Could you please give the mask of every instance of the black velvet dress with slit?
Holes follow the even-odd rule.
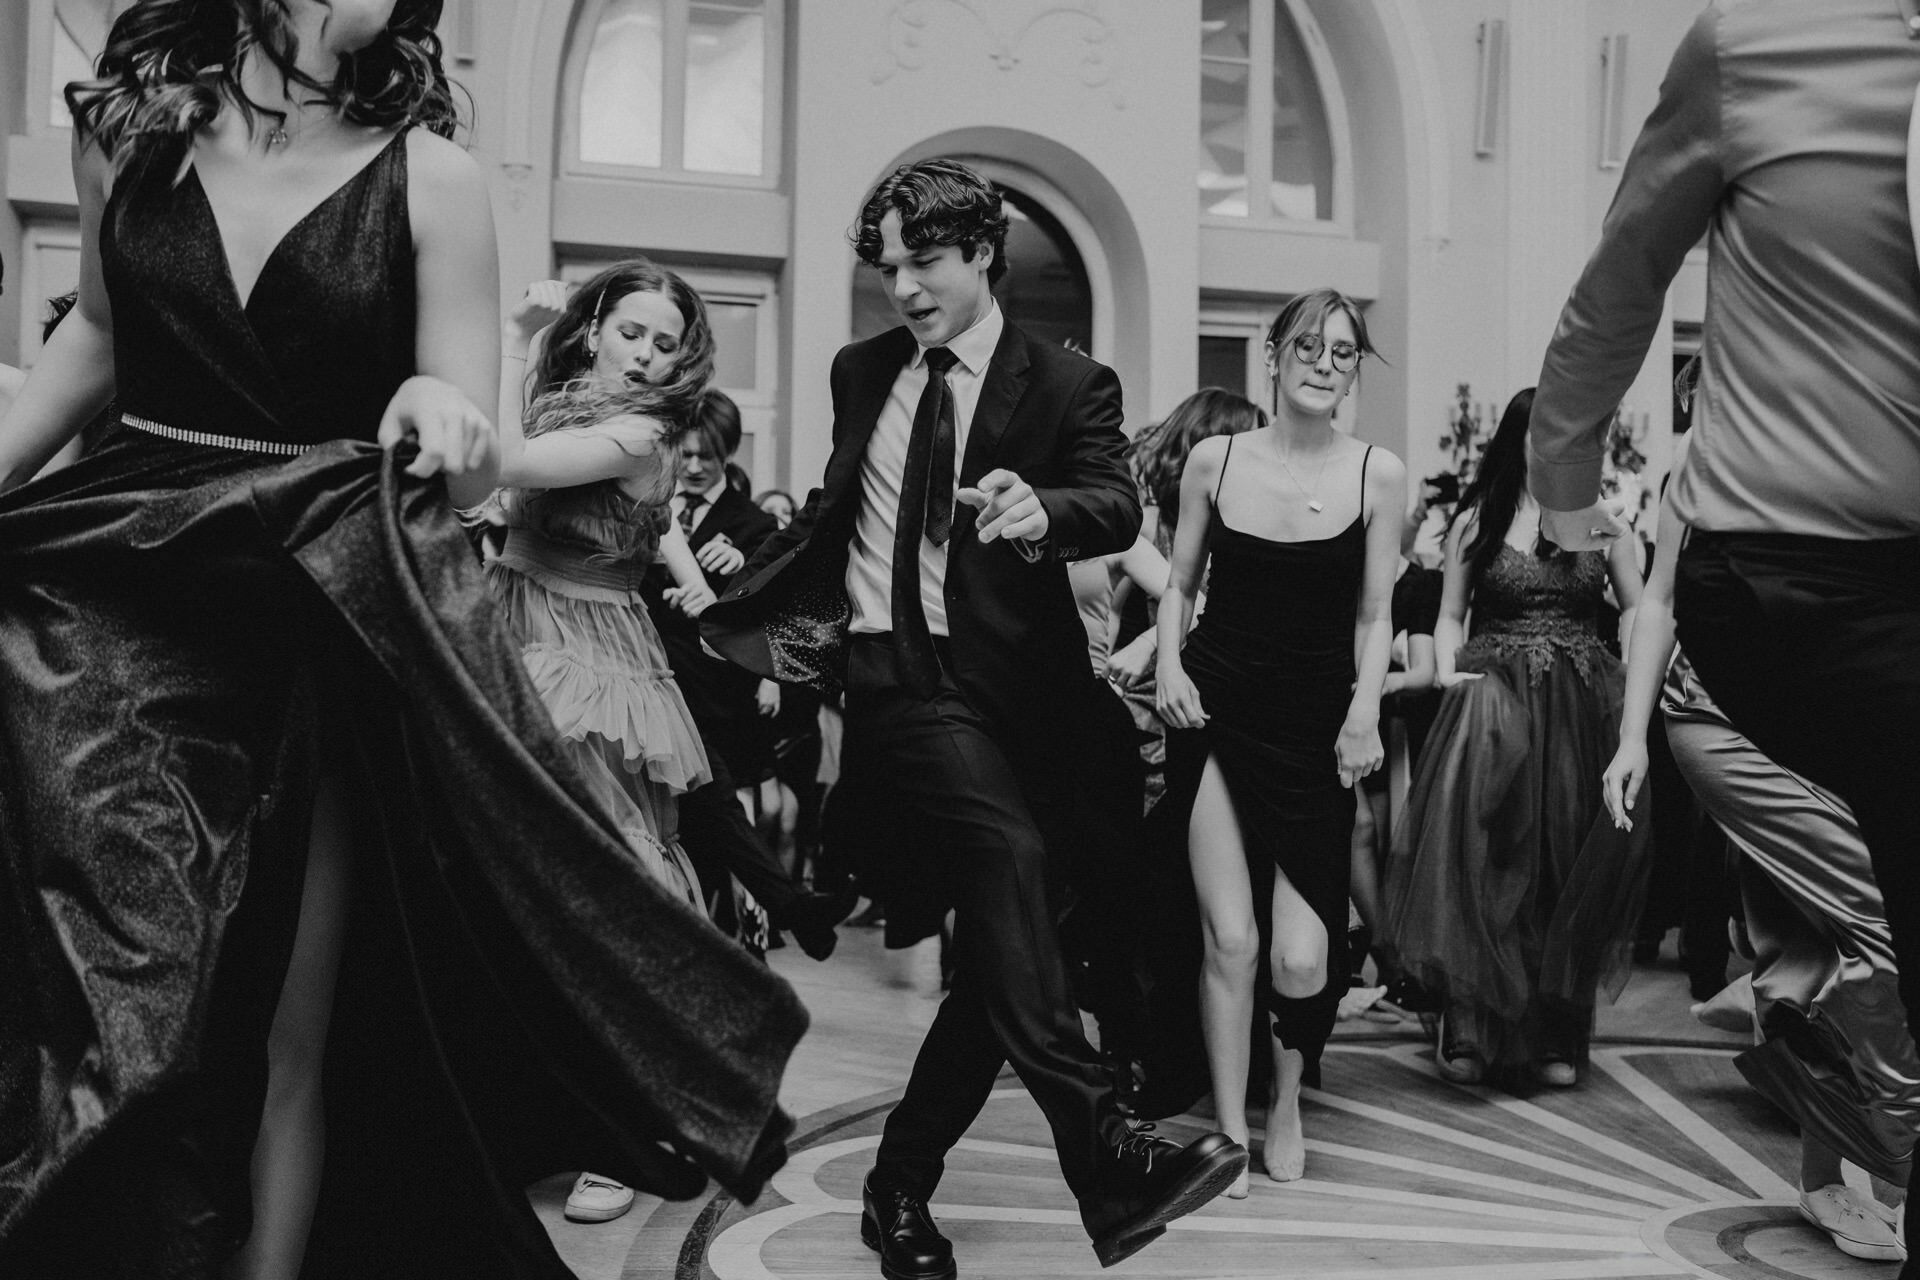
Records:
[[[294,941],[316,785],[323,775],[344,789],[354,829],[347,934],[326,1059],[326,1167],[306,1277],[569,1277],[522,1190],[534,1179],[586,1166],[669,1196],[694,1195],[709,1174],[750,1195],[779,1162],[790,1123],[775,1106],[780,1073],[806,1019],[790,990],[647,876],[569,766],[437,479],[418,481],[373,443],[384,404],[414,369],[414,273],[404,132],[285,235],[244,303],[234,286],[210,203],[177,147],[123,170],[105,210],[99,250],[114,321],[117,400],[126,417],[203,438],[168,438],[130,424],[77,464],[0,497],[0,1275],[44,1280],[213,1280],[250,1229],[248,1165],[262,1110],[268,1032]]]
[[[1306,1082],[1317,1085],[1319,1060],[1346,988],[1346,925],[1355,796],[1339,779],[1334,745],[1350,708],[1354,681],[1357,610],[1365,563],[1365,525],[1362,516],[1331,537],[1296,541],[1269,540],[1233,527],[1220,507],[1217,490],[1209,544],[1211,559],[1205,609],[1182,650],[1182,662],[1209,717],[1203,729],[1170,732],[1168,743],[1168,797],[1189,813],[1209,754],[1217,761],[1238,818],[1262,940],[1263,971],[1271,946],[1274,870],[1283,873],[1327,930],[1328,985],[1311,998],[1285,998],[1263,984],[1276,1038],[1306,1058]],[[1234,442],[1230,439],[1222,470],[1223,484]]]

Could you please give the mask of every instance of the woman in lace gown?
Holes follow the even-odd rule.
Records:
[[[563,1168],[602,1167],[668,1195],[695,1194],[708,1170],[750,1194],[777,1162],[788,1123],[775,1106],[781,1064],[805,1023],[793,995],[642,872],[564,754],[450,508],[494,486],[494,433],[479,409],[497,394],[495,249],[482,171],[450,142],[452,99],[438,61],[437,0],[142,0],[115,20],[97,80],[74,91],[82,289],[0,432],[0,835],[0,1274],[42,1280],[318,1276],[567,1278],[521,1187]],[[124,425],[74,466],[25,482],[112,397]]]
[[[1169,727],[1167,801],[1189,811],[1188,843],[1206,950],[1198,997],[1219,1126],[1231,1139],[1247,1142],[1245,1104],[1256,1006],[1270,1016],[1274,1076],[1263,1154],[1268,1176],[1280,1182],[1303,1177],[1306,1155],[1299,1110],[1300,1085],[1317,1083],[1318,1062],[1346,985],[1345,938],[1355,784],[1384,761],[1377,717],[1391,643],[1389,608],[1405,501],[1405,469],[1396,457],[1337,431],[1332,420],[1370,348],[1359,307],[1333,290],[1302,293],[1283,309],[1269,330],[1266,353],[1276,398],[1272,427],[1196,443],[1182,477],[1171,577],[1159,610],[1158,705]],[[1209,574],[1206,610],[1190,636],[1187,631],[1204,569]],[[1228,1195],[1248,1194],[1243,1180]]]
[[[1442,701],[1391,845],[1384,896],[1388,952],[1403,970],[1437,993],[1445,1010],[1435,1061],[1447,1078],[1469,1083],[1497,1071],[1528,1070],[1542,1085],[1570,1087],[1584,1062],[1598,986],[1622,979],[1646,870],[1646,822],[1618,831],[1604,813],[1599,779],[1616,743],[1625,671],[1598,631],[1608,581],[1629,618],[1641,591],[1630,539],[1605,552],[1565,553],[1538,538],[1539,511],[1525,491],[1525,439],[1533,399],[1530,388],[1512,399],[1448,530],[1441,616],[1435,627],[1435,656]],[[1460,643],[1470,609],[1473,636]]]

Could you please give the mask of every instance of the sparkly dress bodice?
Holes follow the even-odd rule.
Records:
[[[1544,557],[1526,554],[1504,542],[1474,588],[1471,603],[1472,638],[1460,649],[1460,663],[1525,655],[1530,678],[1535,684],[1559,656],[1569,658],[1584,679],[1590,676],[1594,654],[1606,652],[1598,629],[1608,580],[1605,556],[1600,552],[1557,553]]]

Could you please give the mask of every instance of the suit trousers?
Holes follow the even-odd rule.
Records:
[[[1855,813],[1885,903],[1909,1032],[1920,1034],[1920,664],[1920,539],[1852,541],[1796,535],[1694,532],[1680,553],[1674,605],[1679,639],[1703,686],[1733,726],[1772,760],[1845,798]],[[1920,1278],[1920,1251],[1900,1274]]]
[[[907,819],[915,847],[899,854],[919,857],[957,911],[953,981],[916,1058],[904,1096],[886,1122],[872,1177],[875,1188],[931,1197],[942,1175],[945,1157],[986,1104],[1002,1065],[1009,1061],[1049,1121],[1064,1178],[1079,1198],[1098,1198],[1109,1151],[1126,1132],[1105,1067],[1083,1033],[1053,917],[1049,847],[1063,855],[1071,796],[1049,795],[1045,783],[1024,790],[1006,750],[945,670],[931,697],[920,698],[896,680],[889,637],[855,636],[849,650],[845,749],[848,765]],[[944,640],[935,643],[946,668]]]

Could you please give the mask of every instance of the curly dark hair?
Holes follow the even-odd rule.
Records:
[[[881,181],[870,194],[849,237],[862,263],[877,267],[882,251],[880,223],[890,211],[901,217],[903,243],[910,249],[957,244],[969,263],[983,245],[993,252],[987,272],[989,283],[997,283],[1007,271],[1006,242],[1010,222],[997,189],[974,170],[956,161],[938,158],[902,165]]]
[[[458,122],[451,84],[442,65],[442,46],[436,32],[445,0],[398,0],[385,30],[366,47],[341,58],[338,73],[329,85],[301,72],[287,0],[139,0],[115,19],[93,80],[68,84],[64,95],[79,134],[109,154],[117,170],[154,141],[183,141],[213,121],[224,104],[233,104],[252,125],[262,115],[284,120],[284,114],[250,100],[238,78],[246,55],[258,49],[281,74],[289,89],[303,89],[337,108],[353,124],[383,128],[416,125],[450,138]]]
[[[680,312],[684,326],[674,374],[668,381],[646,389],[655,411],[682,423],[691,416],[713,376],[714,340],[701,295],[675,273],[643,257],[636,257],[615,264],[595,274],[574,291],[561,314],[546,333],[541,352],[530,375],[530,391],[537,396],[566,385],[590,372],[593,364],[590,339],[612,309],[631,293],[650,292],[663,294]]]
[[[1218,387],[1207,387],[1184,399],[1163,421],[1142,431],[1129,445],[1129,458],[1136,481],[1147,499],[1158,508],[1160,537],[1169,545],[1178,521],[1180,479],[1190,452],[1199,441],[1217,435],[1231,435],[1264,427],[1269,423],[1266,412],[1244,397]]]

